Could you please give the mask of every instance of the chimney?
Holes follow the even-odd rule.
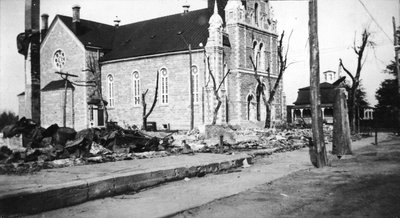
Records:
[[[47,14],[42,14],[41,16],[42,22],[41,27],[42,25],[41,30],[41,41],[42,39],[42,42],[45,37],[48,30],[48,19],[49,15]]]
[[[116,18],[115,17],[114,22],[115,28],[118,28],[121,21],[118,17],[117,15]]]
[[[184,11],[183,12],[184,14],[189,12],[190,5],[186,2],[187,3],[182,6]]]
[[[75,34],[79,34],[80,26],[80,6],[78,5],[74,5],[72,8],[73,12],[72,21],[72,29]]]

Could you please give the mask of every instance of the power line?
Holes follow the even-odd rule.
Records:
[[[358,0],[363,7],[370,17],[375,23],[378,27],[386,36],[389,40],[389,41],[393,43],[393,40],[391,38],[384,30],[373,16],[365,5],[361,0]]]

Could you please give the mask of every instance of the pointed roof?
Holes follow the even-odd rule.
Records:
[[[45,86],[45,87],[40,90],[42,91],[52,91],[56,90],[65,89],[65,80],[61,79],[63,80],[56,80],[52,81]],[[75,88],[71,82],[69,81],[67,81],[67,88],[70,89],[75,89]]]
[[[218,12],[218,7],[217,0],[215,0],[214,9],[213,15],[211,16],[209,20],[210,28],[219,28],[223,25],[223,21],[221,17]]]
[[[115,28],[114,26],[83,19],[80,20],[79,34],[75,34],[77,38],[81,41],[84,46],[91,46],[100,47],[106,49],[111,49],[112,45],[113,37],[115,32]],[[67,16],[61,15],[55,15],[68,27],[73,33],[72,24],[72,18]]]

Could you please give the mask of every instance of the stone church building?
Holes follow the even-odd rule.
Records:
[[[55,123],[62,124],[65,93],[66,89],[66,125],[78,130],[90,127],[104,126],[105,120],[99,92],[100,84],[103,99],[107,106],[108,120],[124,126],[124,124],[141,126],[143,113],[142,93],[148,90],[146,96],[147,112],[151,106],[155,93],[157,74],[159,72],[157,104],[147,121],[156,122],[158,128],[189,129],[191,116],[191,88],[193,91],[194,127],[212,123],[213,111],[216,104],[210,72],[215,75],[217,87],[226,73],[231,72],[222,83],[219,91],[222,101],[217,120],[217,124],[242,124],[250,121],[257,122],[256,111],[260,111],[259,121],[265,120],[265,110],[263,102],[256,104],[256,89],[257,83],[250,57],[257,57],[258,73],[268,89],[268,82],[266,70],[269,65],[273,85],[278,73],[276,21],[273,17],[268,0],[209,0],[207,9],[189,11],[187,5],[182,13],[119,26],[119,19],[113,26],[84,19],[84,8],[73,6],[72,16],[57,15],[48,28],[46,15],[42,15],[42,38],[40,44],[40,124],[45,127]],[[272,120],[282,120],[285,107],[281,84],[274,100],[272,111]],[[25,92],[19,95],[20,107],[20,116],[33,117],[27,102],[30,85],[26,87]],[[68,83],[57,72],[73,74],[78,77],[68,77]],[[26,56],[27,64],[32,58],[30,49]],[[27,81],[31,77],[26,69]],[[191,87],[190,73],[193,79]]]

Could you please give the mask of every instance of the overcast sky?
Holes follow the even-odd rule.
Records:
[[[368,28],[372,35],[371,39],[376,43],[375,48],[368,48],[366,52],[367,60],[364,65],[361,77],[367,92],[367,99],[372,106],[376,104],[375,93],[381,81],[389,76],[381,72],[394,56],[393,45],[393,37],[392,16],[399,17],[399,0],[319,0],[319,35],[321,72],[328,70],[338,71],[338,59],[341,58],[349,70],[355,71],[357,58],[352,49],[354,38],[359,39],[364,28]],[[121,25],[147,19],[181,12],[185,0],[41,0],[41,13],[47,13],[51,22],[56,14],[71,16],[72,12],[71,6],[78,3],[81,7],[81,18],[112,24],[116,15],[122,20]],[[17,53],[16,42],[16,37],[19,33],[24,31],[24,0],[0,0],[0,111],[7,110],[18,111],[18,104],[16,95],[24,91],[24,57]],[[294,30],[290,41],[289,62],[295,62],[288,69],[284,76],[284,90],[287,96],[287,104],[291,104],[296,100],[298,88],[309,86],[308,29],[308,1],[276,1],[270,2],[274,9],[275,17],[278,21],[278,33],[285,29],[287,37],[292,30]],[[205,8],[207,4],[207,0],[187,0],[191,6],[190,10]]]

